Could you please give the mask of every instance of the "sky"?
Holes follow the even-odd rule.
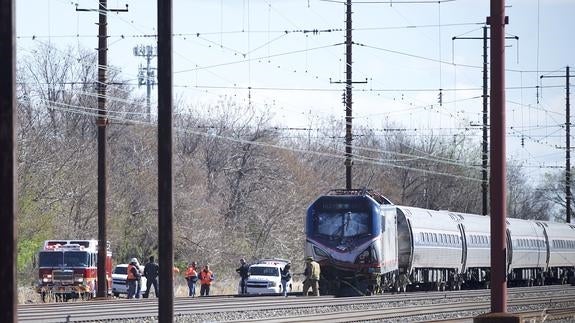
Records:
[[[274,124],[281,127],[315,129],[325,126],[325,120],[344,121],[345,111],[342,99],[345,77],[345,4],[340,1],[308,0],[173,0],[173,64],[175,93],[179,101],[191,105],[212,105],[225,96],[245,105],[251,105],[272,114]],[[364,0],[353,3],[353,77],[354,83],[353,104],[354,127],[368,127],[384,137],[390,128],[411,135],[464,136],[481,141],[482,107],[482,40],[461,39],[467,37],[482,38],[482,28],[489,13],[489,0],[463,0],[410,3]],[[572,34],[575,30],[575,0],[506,0],[506,15],[510,17],[505,33],[512,39],[506,40],[506,95],[507,157],[523,163],[525,171],[536,183],[544,171],[556,171],[565,164],[565,78],[549,78],[540,76],[565,76],[565,66],[575,67],[575,44]],[[75,8],[97,8],[97,0],[16,0],[17,36],[17,55],[24,56],[39,44],[50,44],[63,51],[68,47],[90,49],[97,47],[97,12],[77,12]],[[138,65],[146,65],[145,58],[133,56],[134,46],[156,44],[156,0],[108,0],[109,9],[124,9],[128,4],[128,12],[110,13],[108,17],[108,59],[110,65],[121,68],[123,78],[137,84]],[[147,89],[136,86],[136,92],[145,95]]]

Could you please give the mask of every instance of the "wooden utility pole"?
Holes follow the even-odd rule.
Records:
[[[127,4],[125,9],[107,9],[107,0],[99,0],[99,4],[98,9],[82,9],[76,8],[77,11],[97,11],[99,15],[98,52],[98,96],[97,100],[98,104],[98,117],[95,122],[98,128],[98,235],[98,257],[97,280],[97,297],[102,298],[107,297],[107,288],[108,288],[106,271],[107,241],[107,207],[106,203],[107,195],[107,169],[106,164],[107,148],[106,129],[108,122],[106,110],[107,74],[107,16],[108,12],[126,12],[128,8]]]
[[[3,262],[0,266],[0,275],[3,285],[0,291],[0,322],[17,323],[17,287],[16,274],[17,228],[16,224],[17,214],[17,172],[15,131],[16,127],[16,76],[15,7],[15,0],[1,0],[0,5],[0,63],[0,113],[0,233],[3,245],[0,249],[0,258]]]

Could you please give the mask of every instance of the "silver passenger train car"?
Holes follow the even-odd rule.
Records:
[[[490,218],[485,216],[394,205],[387,199],[376,192],[367,190],[333,190],[318,199],[307,208],[305,256],[311,256],[320,263],[322,274],[319,291],[324,294],[339,294],[345,289],[356,295],[379,293],[386,291],[405,291],[409,289],[438,290],[468,288],[490,288]],[[575,225],[540,221],[513,219],[507,219],[507,277],[509,286],[525,286],[572,282],[575,276]]]

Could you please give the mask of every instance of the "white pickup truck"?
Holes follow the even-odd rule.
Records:
[[[281,271],[286,264],[290,263],[289,260],[272,258],[273,259],[261,259],[256,264],[252,264],[249,268],[249,277],[246,283],[248,294],[276,294],[283,293],[281,281]],[[292,289],[292,279],[286,283],[286,288],[289,293]],[[237,291],[241,291],[240,287]]]

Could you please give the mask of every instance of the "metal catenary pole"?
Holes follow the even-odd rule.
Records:
[[[506,240],[506,158],[505,121],[506,121],[505,106],[505,27],[507,21],[505,14],[505,0],[491,0],[490,7],[490,64],[491,68],[490,107],[491,105],[490,116],[491,125],[490,129],[491,141],[490,158],[491,162],[490,193],[490,200],[491,216],[490,220],[491,244],[491,313],[506,313],[507,309],[506,262],[507,257]]]
[[[138,72],[138,86],[145,85],[146,87],[146,104],[147,122],[151,122],[151,91],[152,87],[156,84],[155,79],[155,68],[151,67],[151,62],[153,58],[157,56],[157,47],[153,46],[145,46],[141,45],[134,47],[133,52],[135,56],[142,57],[146,57],[146,68],[140,66]]]
[[[488,131],[489,127],[488,122],[488,116],[489,112],[488,107],[489,100],[488,89],[488,42],[489,38],[487,33],[488,27],[484,25],[483,30],[483,37],[462,37],[458,36],[452,37],[452,40],[483,40],[483,63],[482,74],[483,84],[482,89],[483,109],[482,113],[483,117],[482,130],[482,180],[481,184],[482,190],[482,215],[488,215],[488,203],[489,199],[488,194],[488,189],[489,185],[488,180],[488,172],[489,152],[488,148],[489,144],[488,139]],[[509,36],[504,39],[513,39],[517,40],[520,38],[516,36]]]
[[[159,276],[160,291],[159,304],[159,322],[164,323],[172,322],[173,318],[173,262],[172,181],[172,81],[172,0],[157,0],[158,46],[158,197],[159,261],[161,270]]]
[[[352,122],[352,56],[352,0],[347,0],[346,9],[346,84],[346,119],[345,152],[346,160],[345,158],[346,176],[346,189],[350,190],[352,187]]]
[[[0,290],[0,322],[17,323],[17,291],[16,270],[17,232],[16,228],[17,208],[17,174],[15,130],[16,126],[16,96],[15,92],[16,86],[15,76],[16,72],[15,33],[15,1],[11,0],[0,1],[0,39],[2,39],[0,54],[0,107],[0,233],[4,245],[0,249],[0,258],[3,262],[0,266],[0,275],[4,286]]]
[[[565,77],[566,87],[566,100],[565,131],[566,135],[565,156],[565,202],[566,200],[565,219],[566,223],[571,223],[571,206],[572,202],[571,183],[571,174],[570,151],[572,148],[570,145],[570,76],[570,68],[571,67],[567,66],[565,76],[547,75],[543,75],[539,78],[560,78]]]

